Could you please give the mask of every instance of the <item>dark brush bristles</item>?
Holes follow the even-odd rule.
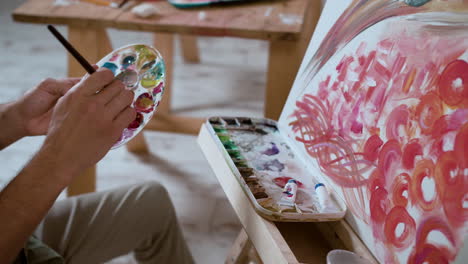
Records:
[[[118,8],[120,8],[124,6],[128,1],[129,0],[123,0],[118,6]]]

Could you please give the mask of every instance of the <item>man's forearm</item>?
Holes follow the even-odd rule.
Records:
[[[1,129],[0,136],[0,150],[6,147],[25,136],[26,136],[25,130],[23,126],[22,121],[15,109],[15,103],[8,103],[6,104],[0,104],[0,125]]]
[[[60,193],[69,183],[66,179],[70,178],[57,175],[64,172],[58,171],[52,157],[40,151],[8,185],[0,194],[0,263],[12,263],[26,241],[49,210]]]

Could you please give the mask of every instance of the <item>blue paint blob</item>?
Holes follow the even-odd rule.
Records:
[[[165,66],[163,61],[158,61],[158,62],[155,66],[151,71],[153,75],[154,75],[156,79],[161,79],[165,71]]]
[[[125,69],[132,65],[136,60],[135,56],[131,55],[127,55],[129,56],[125,56],[122,61],[122,67]]]
[[[110,62],[106,62],[102,67],[108,68],[108,69],[112,71],[115,76],[116,71],[118,68],[119,67],[115,64]]]
[[[262,167],[257,168],[257,169],[265,171],[266,170],[271,171],[275,171],[280,172],[284,170],[286,166],[277,159],[274,160],[265,162],[260,166]]]
[[[275,143],[271,142],[272,147],[270,148],[269,148],[263,152],[262,153],[269,156],[277,155],[280,152],[278,148]]]
[[[415,7],[419,7],[431,1],[432,0],[405,0],[405,3],[408,5]]]

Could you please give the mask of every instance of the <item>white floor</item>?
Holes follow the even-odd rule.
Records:
[[[128,153],[124,147],[111,151],[98,165],[98,190],[101,190],[147,180],[161,181],[168,189],[175,205],[186,238],[197,263],[223,263],[226,254],[240,229],[239,222],[196,142],[194,136],[152,132],[144,132],[151,149],[151,156],[138,156]],[[178,113],[198,116],[221,115],[237,115],[262,116],[268,43],[259,41],[225,38],[199,38],[201,64],[185,64],[177,51],[175,62],[173,89],[173,106]],[[13,23],[10,13],[24,1],[4,0],[0,2],[0,46],[1,50],[0,85],[0,104],[16,98],[46,77],[60,78],[66,75],[66,53],[59,43],[53,38],[43,25]],[[5,185],[23,166],[42,143],[43,137],[23,139],[12,146],[0,152],[0,185]],[[151,43],[151,34],[109,30],[114,47],[138,42]],[[130,255],[111,261],[111,263],[134,263]],[[65,34],[67,28],[59,27],[60,31]]]

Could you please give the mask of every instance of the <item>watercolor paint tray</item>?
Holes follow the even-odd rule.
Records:
[[[308,172],[301,159],[277,128],[277,122],[269,119],[237,117],[210,117],[206,123],[209,132],[237,180],[258,214],[269,220],[276,221],[314,222],[319,221],[335,221],[343,218],[346,212],[346,206],[343,201],[330,194],[334,209],[324,212],[321,207],[314,188],[318,181],[316,177]],[[278,205],[283,193],[283,188],[289,179],[295,179],[298,183],[298,188],[295,207],[288,207]]]
[[[214,4],[228,3],[239,2],[256,1],[254,0],[168,0],[169,3],[179,8],[192,8],[204,6],[208,6]]]

